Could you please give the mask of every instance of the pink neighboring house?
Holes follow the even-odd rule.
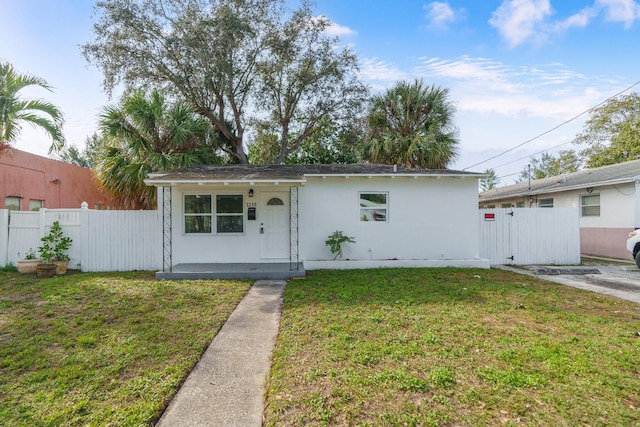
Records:
[[[119,207],[105,191],[95,182],[92,170],[56,160],[14,149],[10,149],[0,153],[0,209],[29,210],[37,210],[42,207],[50,209],[63,208],[80,208],[82,202],[87,202],[90,209],[118,209]]]

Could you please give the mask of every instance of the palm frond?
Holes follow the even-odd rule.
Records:
[[[434,86],[425,86],[421,79],[413,82],[399,82],[385,93],[372,98],[371,106],[367,121],[366,155],[369,161],[376,163],[403,165],[409,167],[431,168],[442,169],[457,155],[458,140],[455,136],[455,127],[453,123],[453,105],[447,101],[448,90]]]
[[[22,99],[18,96],[20,91],[31,86],[36,86],[51,91],[50,87],[45,80],[34,76],[17,73],[11,64],[7,62],[0,62],[0,138],[7,142],[14,142],[19,136],[22,128],[21,123],[26,122],[45,131],[53,141],[49,151],[59,150],[63,147],[65,140],[62,132],[63,118],[62,112],[50,102],[38,99]]]
[[[206,163],[220,163],[216,153],[219,147],[211,144],[213,134],[208,122],[200,117],[189,107],[182,103],[169,104],[161,93],[154,91],[147,97],[141,92],[136,92],[121,100],[120,104],[105,107],[100,117],[100,129],[107,138],[109,146],[101,152],[101,157],[96,163],[96,175],[102,186],[110,191],[120,202],[137,209],[144,208],[154,208],[156,196],[154,188],[145,186],[144,181],[149,172],[191,166]]]

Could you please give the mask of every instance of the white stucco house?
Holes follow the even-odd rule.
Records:
[[[580,248],[582,254],[620,258],[630,258],[625,246],[629,231],[640,227],[640,159],[623,163],[592,169],[586,169],[573,173],[531,181],[530,185],[526,182],[494,189],[479,194],[479,204],[481,208],[502,208],[506,207],[525,208],[578,208],[580,212]]]
[[[163,216],[164,266],[159,278],[192,277],[188,274],[221,266],[245,264],[245,268],[286,266],[292,276],[307,269],[338,268],[364,268],[386,266],[452,266],[489,268],[489,260],[479,258],[479,232],[477,198],[478,180],[481,174],[449,170],[423,170],[381,165],[209,165],[150,174],[145,183],[158,187],[158,207]],[[333,255],[324,241],[338,229],[357,242],[344,244],[344,259],[333,261]]]

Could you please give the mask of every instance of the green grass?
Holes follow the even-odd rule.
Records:
[[[446,426],[541,425],[640,426],[640,305],[500,270],[414,269],[384,269],[366,271],[311,272],[305,280],[293,280],[287,286],[280,329],[267,391],[266,426]]]
[[[249,288],[249,282],[213,281],[160,282],[153,280],[153,273],[70,274],[53,279],[38,279],[33,275],[24,275],[4,270],[0,275],[0,426],[146,426],[155,421],[229,315]]]

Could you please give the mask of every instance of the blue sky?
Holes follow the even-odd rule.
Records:
[[[461,157],[450,166],[455,169],[466,168],[525,142],[576,116],[640,80],[640,0],[453,0],[449,1],[381,0],[316,0],[316,12],[329,18],[335,25],[329,30],[360,55],[362,78],[377,92],[403,79],[421,78],[427,83],[449,88],[451,101],[456,105],[455,121],[460,133]],[[70,142],[80,146],[96,127],[96,116],[103,105],[110,102],[101,90],[101,74],[83,60],[78,46],[91,38],[92,2],[87,0],[0,0],[5,25],[0,27],[0,57],[12,63],[19,71],[38,75],[54,86],[54,93],[39,91],[31,95],[47,98],[59,106],[66,115],[65,134]],[[508,185],[528,162],[528,156],[549,149],[553,155],[561,149],[575,148],[570,142],[581,129],[588,114],[583,116],[498,158],[471,168],[475,172],[492,166]],[[50,144],[43,135],[26,127],[17,148],[45,155]],[[631,90],[640,91],[640,85]]]

